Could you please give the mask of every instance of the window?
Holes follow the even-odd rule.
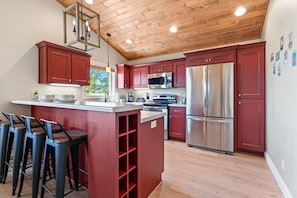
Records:
[[[113,95],[114,89],[114,72],[111,72],[109,73],[105,71],[105,68],[97,67],[91,67],[90,70],[90,85],[84,88],[85,96],[104,96],[107,91],[108,95]]]

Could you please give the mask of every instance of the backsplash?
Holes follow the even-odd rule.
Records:
[[[182,97],[186,97],[186,88],[170,88],[168,89],[117,89],[117,94],[118,92],[119,96],[125,96],[127,100],[127,98],[128,92],[132,92],[135,98],[142,97],[147,101],[148,101],[152,100],[152,96],[156,94],[173,94],[177,95],[177,102],[180,103],[182,102]],[[149,96],[149,100],[147,100],[147,96]]]

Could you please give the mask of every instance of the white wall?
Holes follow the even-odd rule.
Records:
[[[31,93],[35,89],[39,91],[40,95],[48,93],[60,94],[65,93],[72,93],[77,96],[81,96],[81,88],[75,88],[55,87],[38,83],[38,48],[34,45],[43,40],[63,45],[63,21],[62,6],[54,0],[35,0],[17,1],[0,1],[1,12],[0,13],[0,25],[1,29],[0,38],[0,69],[0,111],[12,112],[22,114],[30,114],[30,108],[22,106],[14,105],[10,104],[10,100],[26,99],[30,99]],[[107,44],[101,39],[101,48],[91,52],[92,55],[91,62],[97,65],[106,65],[107,57]],[[127,61],[110,47],[110,66]]]
[[[266,41],[266,126],[266,135],[267,155],[271,160],[272,164],[271,165],[275,170],[274,175],[279,175],[279,179],[280,185],[283,181],[284,188],[282,189],[287,197],[297,197],[297,154],[297,96],[297,67],[292,67],[292,52],[297,49],[297,25],[296,21],[297,15],[297,0],[270,0],[264,28],[263,29],[263,37]],[[281,75],[273,74],[273,65],[274,63],[281,66]],[[293,31],[293,48],[289,49],[288,45],[289,39],[289,34]],[[274,53],[274,59],[277,59],[275,53],[280,51],[280,57],[279,61],[271,61],[270,58],[271,54]],[[288,49],[288,63],[284,65],[284,51]],[[284,49],[280,50],[280,40],[281,36],[284,36]],[[282,168],[282,160],[284,160],[284,171]]]

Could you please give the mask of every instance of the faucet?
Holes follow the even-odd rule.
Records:
[[[109,93],[108,90],[105,90],[104,93],[105,94],[104,97],[104,102],[107,102]]]

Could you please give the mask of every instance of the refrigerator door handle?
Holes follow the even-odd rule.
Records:
[[[188,116],[187,119],[198,121],[205,121],[209,122],[224,123],[228,123],[232,120],[228,119],[214,119],[210,118],[198,117]]]
[[[208,100],[207,105],[207,112],[209,112],[209,104],[210,102],[209,101],[211,97],[210,93],[211,95],[211,83],[208,82],[211,82],[211,70],[208,70],[207,73],[207,82],[208,80],[207,85],[208,85],[207,90],[207,102]]]
[[[208,101],[207,94],[207,85],[208,87],[207,82],[207,66],[204,66],[203,71],[203,103],[204,115],[207,115],[207,109],[208,111],[207,106],[208,105],[207,102]]]

